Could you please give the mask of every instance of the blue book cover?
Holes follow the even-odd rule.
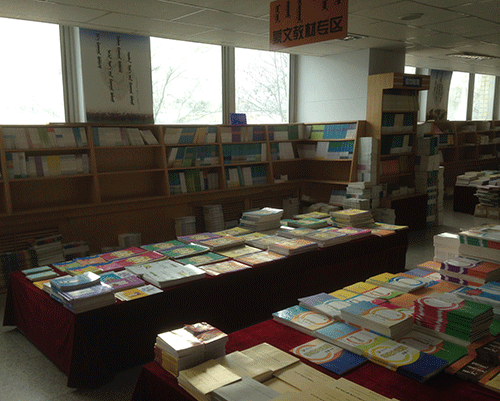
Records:
[[[86,272],[79,275],[74,276],[68,275],[55,278],[50,281],[52,290],[61,292],[74,290],[89,287],[100,283],[100,276],[94,273],[90,272]]]
[[[230,121],[231,125],[246,125],[247,123],[246,113],[230,113]]]
[[[344,374],[366,362],[367,358],[364,357],[343,349],[337,346],[319,339],[315,339],[294,348],[290,352],[339,375]]]

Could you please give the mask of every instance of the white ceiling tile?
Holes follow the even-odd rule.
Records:
[[[418,43],[432,47],[441,48],[446,48],[448,49],[468,43],[467,39],[462,37],[445,33],[436,33],[431,36],[425,37],[417,38],[414,42]]]
[[[355,13],[364,10],[371,9],[375,6],[373,0],[349,0],[348,3],[348,12],[351,13]],[[376,6],[382,6],[399,2],[400,0],[376,0]]]
[[[264,50],[269,50],[269,37],[262,35],[253,35],[246,33],[217,29],[212,31],[198,35],[196,34],[188,36],[190,40],[197,40],[199,37],[204,43],[213,42],[224,45],[239,47],[247,47]]]
[[[180,3],[192,5],[197,7],[228,12],[238,14],[256,17],[268,16],[270,12],[270,0],[191,0],[184,0]],[[174,3],[179,3],[179,1],[172,1]],[[170,0],[165,2],[170,3]]]
[[[226,30],[233,30],[243,32],[258,34],[262,34],[269,33],[269,21],[248,17],[240,16],[224,12],[205,10],[201,12],[176,19],[177,22]]]
[[[371,37],[383,38],[385,39],[400,40],[404,41],[410,38],[429,36],[433,34],[433,32],[427,29],[389,22],[379,21],[379,22],[366,26],[357,30],[356,33],[362,34]]]
[[[478,1],[469,2],[458,7],[455,7],[454,10],[478,17],[480,18],[498,23],[500,20],[500,2],[497,0]]]
[[[431,24],[426,26],[440,32],[444,32],[470,38],[474,37],[487,35],[496,33],[500,35],[500,25],[489,21],[485,21],[476,17],[466,17],[460,18],[451,21],[447,21],[437,24]]]
[[[418,26],[452,20],[463,16],[462,14],[454,11],[451,11],[429,6],[412,1],[405,0],[400,2],[379,7],[374,7],[370,9],[361,11],[357,13],[358,15],[399,23],[406,23],[410,25]],[[420,13],[424,14],[421,18],[409,21],[404,21],[400,19],[400,17],[415,13]]]

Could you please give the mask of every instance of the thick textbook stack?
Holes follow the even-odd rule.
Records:
[[[327,326],[333,323],[334,319],[321,313],[316,312],[305,308],[299,305],[295,305],[273,313],[272,315],[274,320],[297,330],[313,336],[315,331],[319,329]]]
[[[61,292],[65,292],[77,290],[93,286],[99,284],[102,278],[97,274],[91,272],[87,272],[80,275],[76,276],[67,275],[58,277],[51,280],[50,281],[52,291]]]
[[[341,319],[348,323],[353,324],[378,333],[392,339],[397,338],[410,332],[413,326],[413,318],[411,312],[402,308],[394,309],[381,305],[375,305],[371,302],[363,301],[341,309]]]
[[[500,205],[500,187],[496,185],[478,185],[475,195],[478,199],[479,203],[486,206],[497,207]]]
[[[418,381],[422,382],[433,376],[443,370],[449,363],[445,360],[437,357],[433,355],[422,352],[415,348],[353,325],[351,325],[341,322],[337,322],[316,332],[317,337],[346,349],[354,353],[365,357],[372,362]]]
[[[374,224],[373,217],[370,210],[350,209],[346,209],[344,210],[334,211],[330,213],[332,219],[336,226],[343,227],[366,227]]]
[[[487,261],[491,261],[495,263],[500,263],[500,225],[491,224],[474,228],[460,232],[459,235],[460,240],[459,253],[463,256]]]
[[[85,257],[90,256],[90,250],[87,242],[81,241],[76,241],[78,242],[64,243],[63,246],[63,252],[66,262],[80,257]]]
[[[479,303],[472,301],[462,299],[452,294],[434,294],[429,296],[425,296],[415,300],[414,321],[416,325],[415,328],[420,330],[422,328],[433,330],[433,335],[448,341],[454,342],[460,345],[467,345],[489,335],[489,328],[493,320],[493,308],[489,305]]]
[[[150,269],[143,274],[142,279],[160,288],[165,288],[192,281],[204,278],[206,275],[205,271],[195,266],[188,264],[179,266],[164,268],[161,267]]]
[[[293,348],[290,352],[339,375],[342,375],[363,364],[368,360],[364,357],[356,354],[320,339],[315,339],[313,340]]]
[[[140,278],[127,270],[123,270],[123,271],[103,273],[100,277],[101,282],[110,285],[113,289],[114,292],[122,291],[130,288],[134,288],[142,286],[146,284],[145,281]]]
[[[491,281],[500,281],[500,264],[489,262],[485,262],[474,259],[466,258],[459,256],[455,258],[442,261],[440,268],[441,279],[444,280],[467,286],[479,286]]]
[[[434,253],[434,261],[441,262],[448,259],[454,258],[459,256],[459,250],[460,240],[458,234],[450,233],[445,232],[438,234],[433,237]]]
[[[268,250],[284,255],[289,256],[314,250],[318,249],[318,244],[310,240],[297,238],[293,239],[286,239],[278,243],[272,243],[268,245]]]
[[[37,239],[32,243],[32,247],[36,254],[37,260],[39,265],[46,265],[65,261],[62,242],[62,236],[59,234],[55,234],[57,235]]]
[[[106,284],[99,282],[100,283],[82,289],[65,292],[52,291],[50,296],[62,303],[64,307],[76,314],[79,313],[113,304],[116,302],[112,287]]]
[[[421,278],[413,277],[406,277],[390,273],[381,273],[381,274],[368,278],[365,282],[379,286],[386,287],[398,291],[405,293],[417,290],[426,286],[429,282],[429,280],[425,280]]]
[[[254,231],[262,231],[274,229],[278,229],[281,225],[280,221],[282,217],[283,213],[283,209],[279,209],[266,207],[261,209],[252,211],[244,212],[243,213],[240,219],[240,225],[241,227],[250,229]]]
[[[189,325],[184,325],[184,327],[161,333],[157,335],[155,345],[155,361],[161,365],[164,369],[177,376],[179,371],[193,367],[202,363],[207,360],[218,358],[225,355],[225,344],[228,338],[226,334],[206,322],[202,322]]]

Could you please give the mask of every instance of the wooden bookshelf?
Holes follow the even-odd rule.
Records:
[[[500,165],[500,121],[493,120],[483,121],[470,121],[431,121],[423,123],[418,126],[419,135],[425,136],[434,135],[438,137],[438,142],[440,157],[440,163],[444,168],[445,188],[453,188],[455,185],[456,177],[468,171],[486,170],[491,169],[498,170]]]
[[[377,183],[386,183],[390,186],[396,187],[403,186],[414,187],[414,160],[417,128],[418,96],[420,91],[429,89],[430,77],[425,75],[417,75],[398,73],[384,73],[386,74],[369,75],[368,80],[368,92],[366,134],[378,139],[378,156]]]
[[[339,140],[314,140],[307,135],[309,124],[283,124],[251,126],[257,129],[257,137],[228,138],[228,126],[189,126],[190,132],[199,135],[190,143],[188,138],[172,137],[182,126],[144,125],[65,124],[56,127],[84,130],[87,141],[84,146],[72,147],[51,146],[40,148],[12,146],[12,132],[22,133],[29,128],[34,135],[38,130],[45,131],[54,126],[0,126],[0,233],[10,235],[29,232],[34,237],[39,230],[51,229],[61,233],[66,242],[81,240],[87,241],[95,254],[105,246],[116,246],[118,234],[129,232],[141,232],[143,241],[152,243],[175,237],[175,217],[199,214],[202,204],[222,204],[225,216],[239,216],[244,210],[271,205],[282,208],[283,199],[298,198],[304,193],[320,201],[328,202],[332,188],[345,187],[349,181],[355,181],[357,161],[356,139],[364,135],[365,121],[353,121],[355,128],[352,138],[348,139],[352,144],[352,154],[347,158],[313,158],[309,160],[299,157],[298,147],[302,145],[316,145],[321,142],[326,146]],[[84,156],[88,162],[86,171],[59,170],[20,171],[14,177],[12,157],[18,154],[22,156],[18,161],[30,157],[54,157],[72,160]],[[175,178],[181,173],[190,178],[215,177],[216,185],[211,188],[190,186],[190,190],[175,188]],[[229,185],[227,177],[231,168],[247,173],[259,170],[262,176],[250,185]],[[139,145],[125,139],[120,143],[120,134],[125,138],[128,132],[137,135],[138,130],[147,130],[155,137],[155,143]],[[174,149],[185,151],[194,147],[195,160],[174,165],[170,157]],[[200,160],[207,145],[217,160],[207,164]],[[235,147],[231,159],[224,160],[225,147]],[[247,145],[260,148],[260,157],[255,158]],[[238,151],[249,152],[250,158],[239,159]],[[271,146],[278,150],[271,156]],[[112,138],[106,138],[106,132],[111,132]],[[7,145],[4,132],[8,132]],[[211,134],[204,138],[203,132]]]

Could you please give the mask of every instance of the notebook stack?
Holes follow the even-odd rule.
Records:
[[[411,311],[402,308],[394,309],[381,305],[374,305],[372,302],[364,301],[349,306],[345,308],[341,309],[341,319],[348,323],[356,325],[368,330],[370,330],[392,339],[400,337],[410,332],[413,327],[413,319]]]
[[[66,260],[64,254],[61,234],[56,235],[37,239],[33,242],[32,247],[36,253],[37,260],[39,265],[47,265],[55,263],[62,262]]]
[[[488,335],[490,326],[493,321],[493,310],[492,306],[462,299],[452,294],[438,294],[440,295],[425,296],[415,300],[414,321],[416,325],[415,328],[429,334],[434,335],[440,338],[457,344],[466,346]]]
[[[91,272],[87,272],[76,276],[62,276],[51,280],[50,283],[52,297],[62,303],[64,307],[75,313],[80,313],[105,306],[115,304],[115,299],[113,288],[109,285],[105,284],[100,281],[100,276]]]
[[[279,229],[280,225],[280,221],[283,214],[283,210],[274,208],[265,207],[261,209],[253,211],[243,212],[242,216],[240,219],[240,226],[246,228],[250,229],[254,231],[264,231],[274,229]]]
[[[157,335],[154,350],[156,362],[173,375],[178,376],[179,371],[196,366],[207,360],[217,358],[225,355],[225,344],[228,338],[226,334],[205,322],[202,322],[166,332]]]
[[[304,239],[297,238],[295,239],[286,239],[282,242],[269,244],[268,250],[284,255],[289,256],[314,250],[318,249],[318,244],[312,241]]]
[[[352,209],[346,209],[344,210],[334,211],[330,213],[330,214],[335,226],[344,227],[366,227],[370,225],[374,224],[373,216],[370,210]]]

